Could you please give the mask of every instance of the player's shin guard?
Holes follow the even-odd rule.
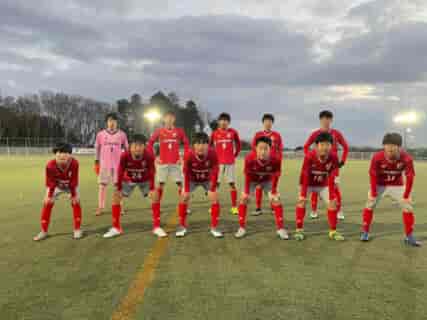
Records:
[[[47,232],[48,230],[49,225],[51,216],[52,209],[54,205],[53,203],[46,203],[48,204],[44,204],[44,205],[41,212],[41,228],[43,232]]]
[[[337,227],[337,210],[335,209],[328,209],[328,220],[329,226],[331,231],[335,231]]]
[[[403,220],[405,231],[406,236],[408,236],[412,234],[413,232],[415,221],[415,217],[413,213],[411,212],[405,212],[404,210],[403,215]]]
[[[98,207],[99,209],[103,209],[105,208],[106,190],[106,185],[101,184],[99,185],[98,200]]]
[[[278,230],[284,228],[283,208],[283,206],[282,204],[276,205],[273,204],[271,205],[275,215],[276,225]]]
[[[369,208],[365,208],[363,211],[362,216],[363,222],[362,227],[362,231],[364,232],[368,232],[370,231],[370,227],[373,219],[373,210]]]
[[[160,227],[160,202],[156,202],[152,204],[152,218],[153,230]]]
[[[239,209],[239,224],[241,228],[245,228],[246,224],[247,209],[247,205],[245,204],[240,204]]]
[[[179,203],[179,215],[180,225],[184,227],[186,227],[186,219],[188,206],[187,204],[182,202],[183,203]]]
[[[260,188],[256,188],[255,193],[255,199],[256,205],[256,209],[261,209],[262,205],[263,194],[263,190]]]
[[[318,207],[318,202],[319,194],[316,192],[312,192],[311,195],[311,207],[313,212],[316,212]]]
[[[341,211],[342,203],[342,197],[340,189],[340,186],[337,184],[335,184],[335,190],[336,200],[337,208],[337,212],[339,212]]]
[[[296,210],[296,228],[299,229],[303,229],[304,227],[304,220],[306,212],[306,209],[302,207],[298,207],[297,205]]]
[[[159,201],[160,202],[162,201],[163,193],[163,187],[158,187],[157,190]]]
[[[74,230],[80,230],[81,226],[82,215],[82,211],[81,207],[79,203],[77,203],[72,205],[73,213],[73,218]]]
[[[213,203],[211,207],[211,226],[212,228],[216,228],[218,226],[218,222],[220,213],[220,204],[218,203]]]
[[[117,229],[120,230],[121,230],[121,225],[120,221],[121,215],[121,205],[119,204],[113,204],[112,207],[112,226]]]
[[[233,188],[230,190],[231,202],[233,208],[237,206],[237,189]]]

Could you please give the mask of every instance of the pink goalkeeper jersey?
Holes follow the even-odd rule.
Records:
[[[129,146],[126,134],[120,130],[112,132],[105,129],[100,131],[97,135],[95,144],[96,154],[96,160],[99,160],[101,169],[117,169],[119,165],[122,152],[123,149],[127,150]]]

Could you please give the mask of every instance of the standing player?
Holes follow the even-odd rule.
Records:
[[[78,191],[79,175],[79,162],[71,156],[72,152],[72,149],[71,145],[64,143],[59,143],[53,148],[53,152],[56,158],[48,162],[45,171],[46,186],[47,188],[43,206],[41,213],[41,232],[33,238],[36,241],[45,240],[48,236],[48,229],[52,210],[55,202],[61,194],[66,194],[70,195],[71,204],[73,212],[74,229],[73,236],[74,239],[80,239],[83,235],[81,228],[82,213]]]
[[[336,230],[337,226],[337,212],[335,200],[335,188],[334,184],[336,171],[339,166],[339,161],[337,155],[333,150],[333,136],[327,132],[322,132],[317,135],[315,140],[316,148],[305,155],[300,178],[301,188],[298,203],[296,209],[296,231],[294,235],[296,240],[305,240],[304,228],[304,219],[306,211],[307,194],[315,192],[320,194],[328,208],[329,238],[336,241],[344,240],[344,237]]]
[[[277,229],[277,234],[280,239],[287,240],[289,237],[284,227],[283,214],[283,207],[280,201],[280,195],[277,190],[278,182],[281,172],[281,159],[274,156],[271,152],[272,141],[269,137],[261,136],[255,142],[255,151],[251,151],[246,157],[244,166],[245,182],[244,192],[242,194],[239,209],[239,228],[235,235],[236,238],[243,238],[246,234],[246,224],[247,206],[251,195],[258,189],[268,194],[275,216]]]
[[[159,141],[160,151],[159,157],[156,159],[157,169],[158,191],[160,202],[162,199],[164,186],[169,176],[173,178],[178,188],[178,193],[181,194],[182,188],[182,170],[181,166],[182,162],[180,155],[180,145],[183,144],[184,148],[184,153],[189,147],[189,143],[187,138],[183,129],[175,127],[176,117],[175,112],[169,111],[164,114],[163,122],[164,120],[164,127],[158,129],[154,132],[149,140],[147,147],[154,153],[154,144]]]
[[[159,237],[167,237],[166,233],[160,226],[160,204],[154,183],[155,173],[154,155],[146,147],[146,137],[143,135],[135,135],[131,142],[129,151],[122,154],[119,166],[116,186],[116,190],[113,195],[112,214],[112,227],[104,236],[104,238],[110,238],[121,235],[123,231],[120,224],[121,204],[122,197],[129,197],[136,187],[140,190],[143,196],[147,195],[151,198],[152,206],[153,234]]]
[[[335,176],[335,191],[337,206],[338,215],[338,219],[342,220],[345,218],[342,209],[342,199],[341,192],[339,184],[340,183],[339,174],[339,168],[344,166],[348,156],[349,148],[348,144],[341,132],[335,129],[331,128],[333,120],[333,112],[326,110],[319,113],[320,129],[314,130],[304,145],[304,153],[307,155],[310,151],[311,146],[316,142],[316,138],[319,134],[323,132],[327,132],[331,134],[333,138],[332,150],[338,157],[338,148],[340,145],[343,149],[341,159],[339,163],[339,167],[336,171]],[[313,191],[311,198],[312,211],[310,215],[311,219],[318,219],[317,206],[319,193]]]
[[[95,172],[98,176],[99,189],[98,200],[98,207],[96,211],[96,215],[101,215],[105,207],[106,189],[108,184],[112,183],[114,185],[117,181],[117,172],[121,154],[123,149],[128,150],[128,141],[126,135],[122,130],[118,129],[118,116],[114,113],[109,113],[106,117],[107,128],[100,131],[97,135],[95,144],[96,154],[95,166],[94,168]]]
[[[184,237],[187,233],[187,225],[186,220],[188,205],[191,194],[199,187],[203,188],[208,194],[208,197],[211,202],[211,207],[210,211],[211,217],[211,222],[210,233],[216,238],[220,238],[224,235],[217,229],[220,212],[220,205],[217,192],[217,184],[219,169],[218,159],[214,150],[209,147],[209,136],[203,132],[199,132],[194,135],[192,141],[193,146],[192,150],[188,151],[185,156],[183,168],[184,176],[184,191],[182,192],[180,202],[178,208],[180,224],[176,232],[176,237]]]
[[[241,143],[238,132],[230,127],[231,118],[228,113],[221,113],[218,118],[218,128],[211,134],[211,142],[215,148],[218,157],[219,165],[218,188],[220,184],[221,176],[225,176],[226,180],[230,187],[230,193],[232,205],[231,212],[233,214],[238,214],[237,201],[236,174],[235,176],[235,161],[241,150]]]
[[[268,137],[271,141],[271,148],[270,148],[272,156],[281,160],[282,162],[283,155],[283,151],[284,145],[280,133],[272,130],[275,119],[272,114],[264,114],[262,118],[263,130],[256,133],[253,139],[252,144],[252,149],[255,151],[258,138],[263,137]],[[256,210],[252,214],[256,216],[262,214],[262,205],[263,193],[262,188],[256,188],[255,193],[256,206]]]
[[[368,241],[370,228],[373,218],[373,211],[382,197],[388,196],[398,203],[403,211],[402,215],[406,237],[404,238],[405,243],[411,246],[421,246],[420,242],[416,241],[413,232],[415,221],[412,204],[411,195],[415,174],[414,166],[412,157],[405,151],[401,149],[402,141],[401,135],[397,133],[387,133],[383,139],[383,144],[384,150],[377,152],[372,156],[369,173],[370,177],[370,189],[367,204],[363,212],[363,223],[361,237],[361,241]],[[404,184],[403,173],[405,173],[406,178]]]

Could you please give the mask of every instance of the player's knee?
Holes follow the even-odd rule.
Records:
[[[240,204],[247,205],[249,202],[249,196],[247,194],[243,193],[241,196],[240,200]]]
[[[273,206],[277,206],[281,205],[281,202],[279,198],[273,198],[271,201],[271,205]]]
[[[329,210],[335,210],[337,209],[337,205],[336,200],[330,200],[327,205]]]
[[[181,202],[186,203],[188,203],[190,199],[190,195],[189,193],[185,193],[181,195]]]
[[[306,201],[304,200],[299,200],[297,203],[297,207],[300,208],[301,208],[305,209],[306,207]]]
[[[212,203],[214,203],[218,202],[218,196],[217,192],[210,192],[209,194],[209,198]]]
[[[120,204],[120,203],[122,199],[121,193],[119,191],[115,191],[113,194],[112,201],[114,205],[116,205]]]

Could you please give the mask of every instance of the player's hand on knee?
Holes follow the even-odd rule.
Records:
[[[413,203],[411,198],[409,196],[408,198],[404,198],[400,201],[404,204],[412,205],[412,203]]]
[[[45,205],[54,203],[54,198],[52,197],[46,196],[43,201],[43,202]]]
[[[150,190],[148,194],[148,196],[152,201],[157,202],[158,200],[158,194],[156,190]]]
[[[244,192],[243,191],[240,198],[240,202],[244,204],[247,204],[249,201],[249,194],[248,194]]]
[[[188,202],[190,198],[190,193],[188,192],[183,191],[181,195],[181,200],[184,202]]]
[[[209,200],[214,202],[218,201],[218,195],[216,191],[209,191],[208,194],[208,198],[211,199]]]
[[[72,205],[76,205],[80,203],[80,200],[78,196],[75,196],[70,198],[71,202]]]
[[[337,203],[336,199],[333,199],[329,201],[328,209],[331,210],[336,210],[337,208]]]
[[[305,207],[307,199],[305,199],[307,198],[303,196],[299,196],[297,203],[297,206],[300,207]]]

